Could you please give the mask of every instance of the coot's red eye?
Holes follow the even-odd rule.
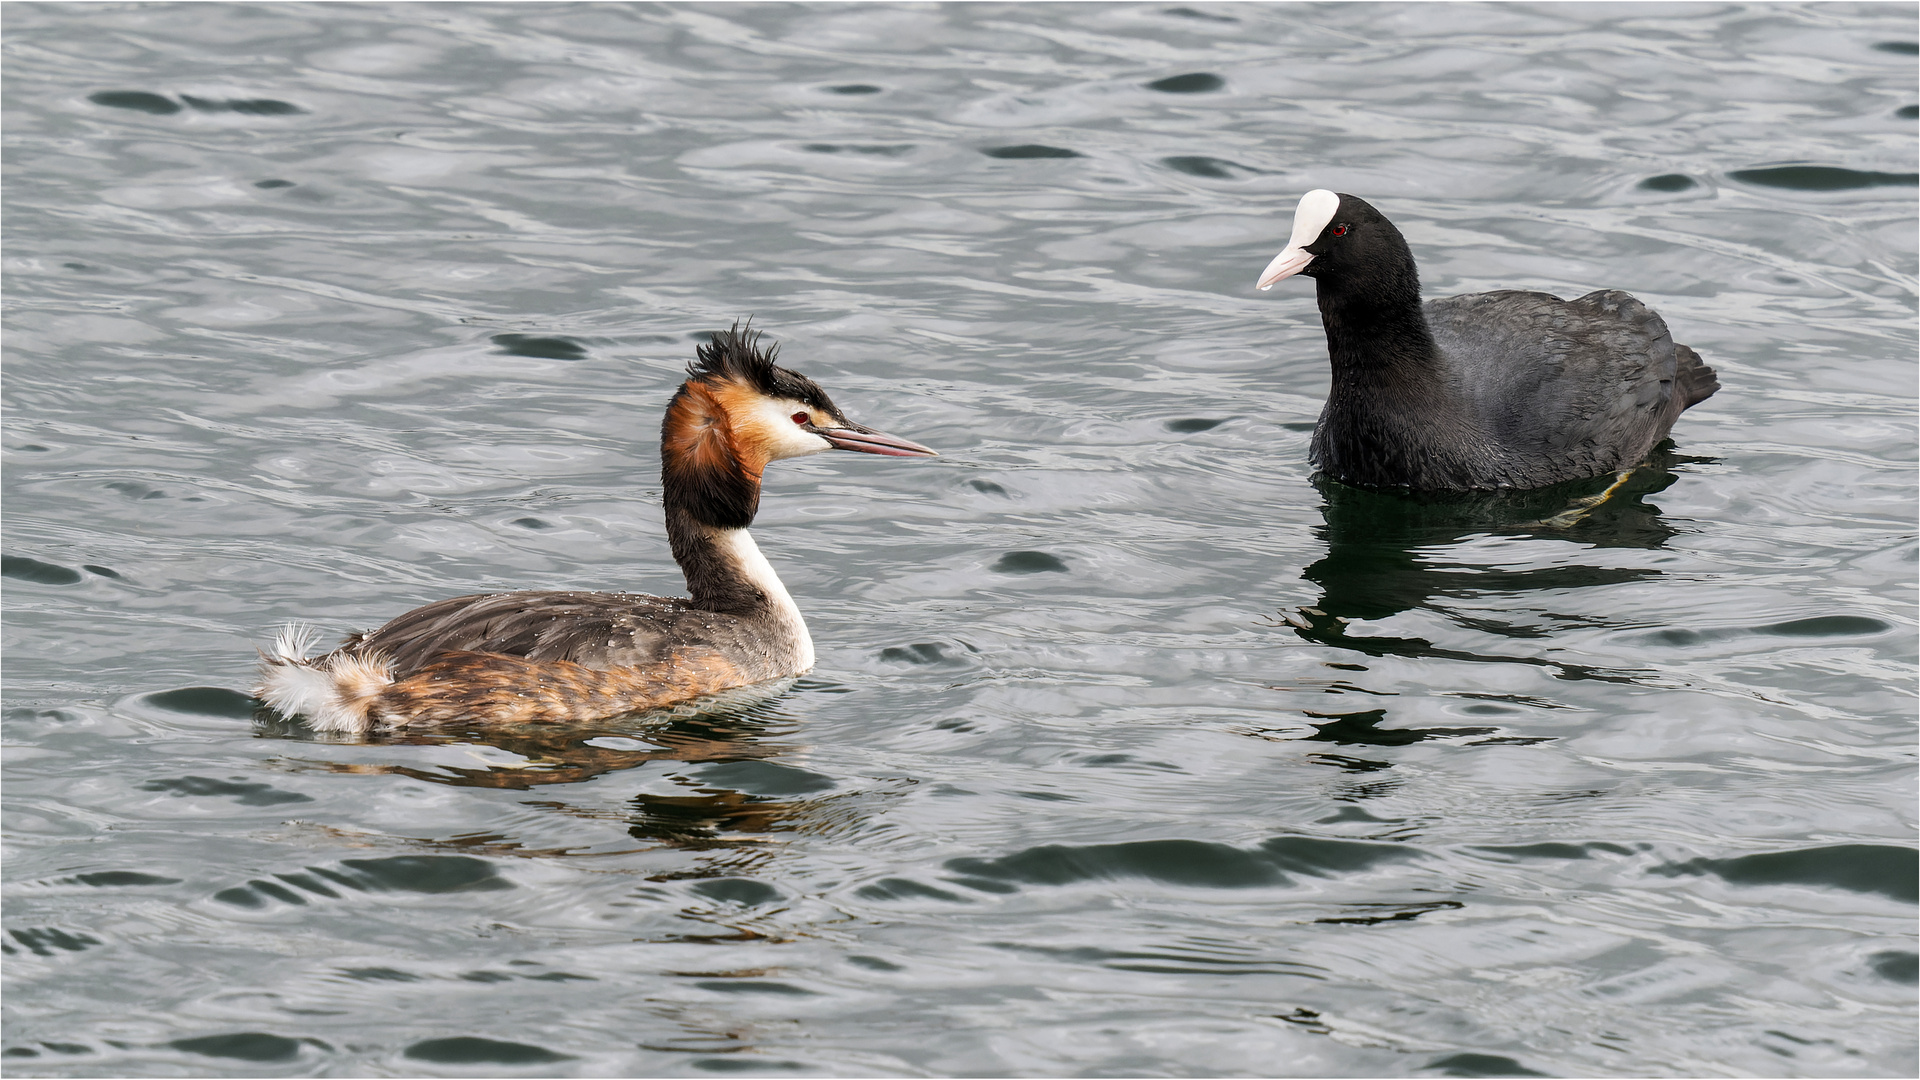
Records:
[[[1346,235],[1350,228],[1347,224],[1341,223],[1333,226],[1331,230],[1332,235],[1337,237]]]
[[[810,417],[808,413],[804,412],[797,412],[790,417],[796,425],[804,426],[810,423]]]

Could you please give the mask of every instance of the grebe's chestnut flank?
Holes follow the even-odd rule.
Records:
[[[770,462],[838,449],[898,457],[935,457],[934,450],[850,422],[814,381],[774,364],[778,347],[760,348],[759,333],[736,326],[700,348],[662,423],[662,478],[666,529],[691,595],[673,599],[623,593],[536,591],[472,595],[438,601],[399,616],[377,630],[351,635],[333,652],[308,659],[314,633],[288,628],[264,656],[255,695],[284,715],[303,715],[319,730],[353,732],[440,720],[491,723],[588,721],[658,707],[735,687],[798,675],[813,667],[814,649],[798,608],[746,530],[757,513],[763,468]]]
[[[1322,189],[1308,192],[1297,205],[1290,241],[1255,282],[1262,291],[1297,273],[1314,278],[1332,367],[1332,387],[1312,439],[1311,459],[1326,476],[1349,484],[1431,491],[1527,489],[1634,469],[1671,429],[1681,412],[1712,395],[1720,387],[1715,373],[1690,347],[1675,343],[1660,315],[1627,293],[1605,289],[1568,301],[1540,292],[1496,291],[1422,302],[1414,260],[1403,236],[1378,210],[1357,197]]]

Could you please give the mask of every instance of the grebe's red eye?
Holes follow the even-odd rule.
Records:
[[[810,423],[810,417],[808,413],[804,412],[797,412],[790,417],[796,425],[804,426]]]
[[[1348,224],[1342,223],[1333,226],[1331,230],[1332,235],[1337,237],[1346,235],[1351,227]]]

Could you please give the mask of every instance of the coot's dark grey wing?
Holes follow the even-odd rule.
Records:
[[[1676,378],[1682,403],[1679,409],[1683,411],[1713,395],[1720,387],[1715,370],[1706,364],[1691,347],[1677,344],[1678,368]]]
[[[352,636],[342,646],[349,651],[378,653],[392,663],[395,676],[402,679],[438,654],[454,651],[503,654],[538,661],[570,661],[590,667],[641,666],[661,660],[669,651],[670,630],[676,623],[710,613],[690,613],[684,602],[636,594],[550,591],[471,595],[438,601],[403,614],[376,630]]]
[[[1567,302],[1538,292],[1500,291],[1431,301],[1424,308],[1447,374],[1485,431],[1505,450],[1509,485],[1524,487],[1616,471],[1636,465],[1669,429],[1688,399],[1675,391],[1680,354],[1661,316],[1626,293],[1606,289]]]

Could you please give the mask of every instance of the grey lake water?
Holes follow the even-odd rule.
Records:
[[[5,46],[5,1070],[12,1075],[1914,1076],[1916,1057],[1915,618],[1916,10],[1910,5],[1275,5],[1173,2],[1136,5],[5,5]],[[818,667],[770,693],[591,726],[328,738],[256,710],[248,695],[256,647],[297,619],[337,636],[442,596],[521,587],[680,591],[659,518],[658,419],[698,341],[746,316],[857,420],[940,449],[934,461],[828,455],[772,467],[755,535],[810,619]],[[1596,508],[1591,484],[1505,500],[1419,500],[1316,483],[1305,458],[1329,373],[1310,281],[1252,289],[1311,187],[1367,197],[1409,236],[1431,296],[1503,287],[1634,292],[1718,370],[1725,389],[1681,418],[1670,446]]]

